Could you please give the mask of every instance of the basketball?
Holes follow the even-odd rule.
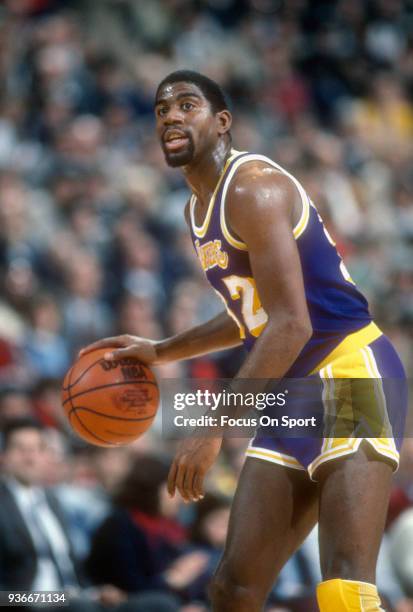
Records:
[[[155,377],[150,368],[134,358],[129,357],[110,360],[104,360],[103,355],[112,349],[105,348],[96,350],[81,356],[68,371],[64,378],[62,389],[62,405],[71,427],[82,439],[94,445],[109,447],[125,445],[132,442],[144,433],[151,425],[156,415],[159,404],[159,388]]]

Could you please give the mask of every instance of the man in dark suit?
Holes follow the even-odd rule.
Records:
[[[0,590],[9,592],[18,591],[64,591],[72,594],[67,612],[98,612],[108,605],[113,612],[137,612],[144,610],[138,601],[127,600],[127,594],[111,585],[85,590],[80,570],[73,551],[63,511],[53,492],[42,487],[42,479],[45,472],[46,447],[43,427],[30,417],[6,422],[3,431],[3,473],[0,483]],[[161,606],[156,609],[163,610],[175,609]]]

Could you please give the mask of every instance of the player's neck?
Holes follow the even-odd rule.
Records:
[[[184,175],[190,189],[196,196],[201,205],[208,205],[212,194],[213,193],[221,175],[226,162],[231,153],[232,146],[230,142],[221,140],[217,144],[216,148],[208,152],[195,163],[183,168]]]

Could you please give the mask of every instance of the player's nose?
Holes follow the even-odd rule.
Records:
[[[178,125],[182,124],[184,118],[183,113],[179,108],[175,107],[171,107],[168,111],[163,117],[163,123],[165,126]]]

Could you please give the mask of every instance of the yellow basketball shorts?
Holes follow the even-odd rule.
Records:
[[[324,463],[355,453],[364,439],[385,459],[397,469],[407,410],[407,383],[404,368],[396,351],[387,337],[372,323],[363,330],[348,336],[306,379],[284,379],[281,384],[285,387],[287,401],[283,409],[272,410],[271,415],[277,414],[276,427],[260,426],[247,451],[247,455],[295,469],[307,470],[312,479],[316,480],[316,469]],[[293,428],[290,427],[291,417],[299,424]]]

